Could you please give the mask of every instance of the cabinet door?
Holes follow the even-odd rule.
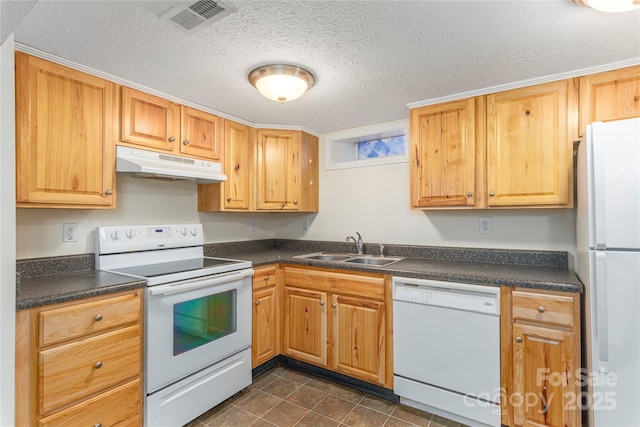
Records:
[[[327,314],[326,309],[327,293],[301,289],[285,286],[284,291],[284,312],[283,331],[284,335],[283,346],[283,353],[299,360],[322,366],[327,366]]]
[[[16,56],[16,154],[17,192],[16,199],[18,207],[109,208],[115,207],[114,193],[115,149],[114,117],[116,109],[116,88],[115,84],[94,76],[18,52]]]
[[[508,398],[520,404],[514,404],[514,425],[519,426],[580,426],[580,411],[576,408],[580,399],[580,379],[575,376],[578,365],[577,351],[574,347],[575,334],[571,332],[523,324],[513,324],[514,345],[513,350],[514,378],[514,394]]]
[[[332,368],[338,372],[370,382],[385,385],[385,316],[384,303],[358,298],[336,295],[332,295],[332,343],[333,349]]]
[[[168,100],[123,86],[121,102],[121,140],[128,143],[160,151],[166,151],[171,152],[175,151],[180,137],[180,106]]]
[[[572,144],[569,140],[568,101],[569,82],[565,80],[487,95],[487,178],[488,206],[554,206],[571,207],[573,198],[573,179]]]
[[[412,207],[465,207],[474,205],[475,183],[475,160],[476,140],[475,99],[468,99],[459,101],[419,108],[411,111],[411,191],[411,199]]]
[[[598,121],[609,121],[640,117],[640,65],[626,68],[589,75],[580,78],[580,120],[579,131],[582,136],[588,124]]]
[[[282,131],[260,130],[257,133],[257,198],[256,209],[261,210],[298,210],[298,206],[300,170],[300,131]]]
[[[253,155],[253,146],[251,136],[251,131],[249,127],[238,123],[226,120],[225,123],[225,141],[224,164],[227,177],[227,181],[221,184],[224,191],[224,209],[233,209],[248,210],[250,209],[253,192],[252,177],[253,167],[252,163]]]
[[[209,159],[222,161],[224,148],[223,131],[223,120],[217,116],[185,106],[181,106],[181,134],[180,153],[188,155],[197,156]]]
[[[266,361],[274,357],[278,354],[277,349],[277,295],[275,287],[272,287],[253,292],[253,316],[252,320],[253,324],[252,343],[252,367],[257,366]]]

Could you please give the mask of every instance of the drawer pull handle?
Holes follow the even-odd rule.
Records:
[[[538,307],[538,311],[541,313],[544,313],[546,311],[544,307],[543,306],[539,306],[541,307]]]
[[[518,343],[522,343],[523,341],[521,337],[518,337],[514,340]]]
[[[99,369],[103,366],[102,362],[99,361],[95,363],[94,367],[95,369]]]
[[[101,321],[103,318],[104,317],[100,314],[97,314],[94,318],[95,321]]]

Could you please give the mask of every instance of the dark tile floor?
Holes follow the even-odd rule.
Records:
[[[256,378],[251,386],[190,422],[184,427],[201,427],[205,426],[228,427],[335,427],[339,426],[364,427],[404,427],[411,426],[434,427],[461,427],[461,424],[409,407],[391,402],[366,393],[284,367],[278,366]]]

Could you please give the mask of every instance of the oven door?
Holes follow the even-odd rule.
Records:
[[[145,378],[147,394],[150,394],[212,364],[249,347],[251,343],[251,285],[252,269],[243,270],[155,286],[148,287],[146,292],[145,339]]]

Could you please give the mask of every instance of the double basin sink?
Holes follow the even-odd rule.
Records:
[[[384,267],[402,260],[405,258],[366,255],[346,254],[329,253],[317,252],[309,254],[296,256],[293,258],[330,262],[367,265],[379,267]]]

